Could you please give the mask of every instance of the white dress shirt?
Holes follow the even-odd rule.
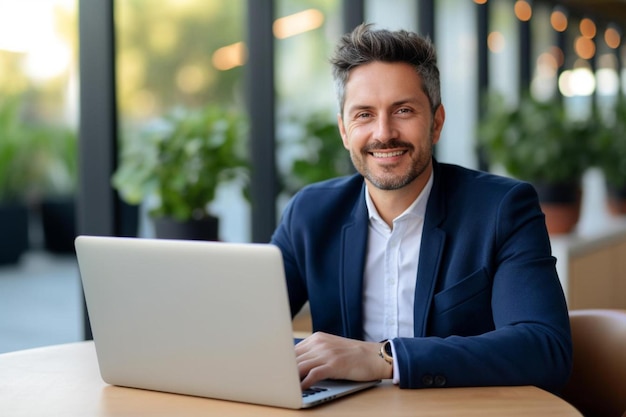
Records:
[[[416,199],[403,213],[393,220],[393,227],[389,227],[378,213],[368,191],[365,198],[369,216],[369,232],[364,279],[363,306],[364,328],[364,340],[369,341],[379,341],[401,337],[414,337],[413,319],[415,291],[423,225],[428,197],[432,188],[433,175]],[[394,353],[394,381],[396,381],[396,358]]]

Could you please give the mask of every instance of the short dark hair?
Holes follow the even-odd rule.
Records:
[[[373,25],[364,23],[358,26],[351,32],[344,35],[340,40],[330,61],[333,66],[332,72],[341,113],[345,103],[345,87],[351,70],[359,66],[378,61],[385,62],[404,62],[414,67],[417,74],[421,76],[423,89],[430,102],[431,108],[434,113],[441,103],[440,78],[437,60],[436,50],[429,38],[421,37],[415,33],[403,30],[395,31],[371,29]]]

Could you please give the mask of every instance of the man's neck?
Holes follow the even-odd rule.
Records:
[[[426,185],[432,173],[432,168],[423,173],[410,184],[398,190],[382,190],[374,186],[373,184],[366,180],[367,184],[367,188],[372,201],[374,204],[379,215],[389,227],[393,227],[393,220],[405,211],[418,197]]]

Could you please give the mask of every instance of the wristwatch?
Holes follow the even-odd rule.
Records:
[[[393,363],[393,355],[392,350],[391,341],[387,340],[385,341],[384,341],[380,349],[379,356],[383,359],[389,364],[392,365]]]

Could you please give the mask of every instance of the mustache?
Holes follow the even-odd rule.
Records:
[[[384,150],[398,148],[408,148],[409,150],[413,150],[414,146],[410,143],[395,139],[388,140],[390,141],[382,142],[377,140],[369,144],[362,149],[363,152],[371,152],[379,150]]]

